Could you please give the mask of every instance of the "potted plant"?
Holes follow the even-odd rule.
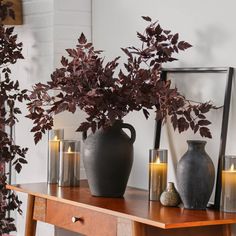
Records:
[[[13,4],[5,1],[4,3],[0,0],[0,235],[16,230],[14,219],[10,216],[10,212],[16,209],[20,214],[21,212],[20,207],[21,203],[15,193],[5,187],[11,177],[9,173],[10,169],[13,164],[17,172],[20,172],[23,164],[27,163],[25,156],[28,148],[22,148],[16,144],[13,138],[12,130],[16,122],[18,122],[17,117],[21,112],[16,103],[18,103],[28,99],[27,90],[20,90],[18,81],[10,79],[12,66],[20,59],[23,59],[22,52],[22,43],[17,41],[17,34],[14,34],[14,27],[7,27],[2,24],[2,21],[8,16],[14,17],[14,13],[11,8]],[[10,168],[6,171],[6,164],[8,164]]]
[[[85,131],[91,129],[92,133],[85,141],[83,152],[83,159],[91,193],[96,196],[109,196],[118,197],[123,195],[129,176],[133,160],[133,149],[132,144],[135,139],[135,131],[131,125],[121,123],[122,119],[129,113],[133,111],[142,111],[147,119],[151,110],[155,110],[157,120],[166,121],[167,116],[170,116],[173,127],[181,132],[191,128],[195,133],[200,132],[201,136],[210,138],[211,134],[207,126],[211,123],[202,115],[214,107],[209,102],[203,103],[192,103],[178,92],[177,88],[172,88],[170,80],[162,81],[161,76],[161,70],[163,64],[177,60],[173,55],[192,47],[189,43],[179,40],[179,34],[173,34],[168,30],[163,30],[158,22],[151,22],[151,17],[142,17],[149,23],[143,34],[136,33],[142,44],[140,48],[133,47],[121,48],[128,59],[123,68],[116,77],[115,72],[118,68],[118,57],[111,61],[106,63],[101,55],[102,51],[95,50],[92,44],[88,42],[82,33],[75,49],[67,49],[70,59],[62,57],[61,61],[62,67],[57,69],[52,73],[50,81],[45,84],[39,83],[34,86],[30,96],[31,101],[28,105],[29,113],[28,117],[34,121],[34,126],[31,131],[35,132],[34,136],[36,144],[41,138],[43,133],[53,127],[53,116],[64,111],[75,112],[78,107],[87,113],[86,121],[82,122],[77,130],[83,132],[86,139]],[[131,132],[131,137],[127,136],[121,128],[128,128]],[[53,95],[49,94],[54,91]]]

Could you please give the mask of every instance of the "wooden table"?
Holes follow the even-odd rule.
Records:
[[[231,230],[230,224],[236,223],[236,214],[225,213],[211,210],[202,211],[196,210],[188,210],[181,208],[172,208],[164,207],[158,202],[148,201],[148,195],[147,191],[131,188],[127,188],[124,198],[113,198],[91,197],[88,186],[86,181],[81,181],[80,187],[57,187],[57,185],[42,183],[26,184],[10,186],[8,188],[16,191],[23,192],[28,194],[28,203],[25,232],[25,236],[34,236],[35,234],[37,221],[42,221],[69,230],[90,236],[172,236],[231,236]]]

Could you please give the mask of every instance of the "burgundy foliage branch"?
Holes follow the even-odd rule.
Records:
[[[78,43],[75,49],[66,49],[69,58],[62,57],[61,61],[62,67],[57,69],[52,73],[50,81],[45,84],[39,83],[34,86],[30,96],[31,101],[28,105],[29,113],[28,117],[34,121],[34,125],[31,131],[35,133],[34,137],[36,144],[41,138],[43,133],[52,128],[53,124],[53,116],[64,111],[68,111],[74,113],[78,107],[87,113],[87,117],[85,122],[81,123],[77,131],[86,131],[90,129],[94,132],[101,127],[105,128],[113,124],[116,119],[121,119],[130,112],[141,110],[148,119],[150,110],[154,109],[156,112],[156,119],[165,122],[167,117],[170,116],[173,127],[180,132],[182,132],[190,128],[195,132],[199,132],[203,137],[212,137],[208,127],[211,122],[207,120],[205,115],[210,109],[215,108],[210,102],[202,103],[192,103],[181,94],[180,94],[176,88],[171,88],[171,80],[163,81],[161,78],[161,69],[163,64],[177,60],[174,55],[191,47],[189,43],[179,40],[179,34],[173,34],[168,30],[163,30],[158,22],[152,23],[150,17],[142,17],[145,21],[150,22],[143,34],[137,32],[137,36],[142,44],[140,48],[133,47],[121,48],[127,57],[127,61],[124,65],[125,69],[119,71],[118,76],[113,75],[117,69],[119,57],[107,63],[105,63],[100,51],[95,50],[92,44],[88,42],[83,33],[79,38]],[[55,96],[50,95],[53,90]]]
[[[27,163],[25,156],[28,148],[23,148],[16,144],[9,133],[9,130],[12,129],[16,122],[18,122],[17,115],[22,113],[16,103],[28,100],[27,90],[20,90],[19,81],[10,79],[11,71],[10,66],[16,63],[20,59],[24,59],[21,53],[22,49],[22,43],[17,43],[17,36],[14,32],[14,27],[7,28],[2,24],[0,24],[0,235],[16,230],[13,218],[7,216],[7,212],[10,211],[16,210],[21,213],[20,207],[21,203],[16,194],[6,188],[7,180],[7,174],[5,168],[6,163],[12,162],[17,172],[20,172],[22,165]],[[0,22],[8,16],[14,17],[14,13],[11,9],[12,3],[8,2],[3,2],[0,0]]]

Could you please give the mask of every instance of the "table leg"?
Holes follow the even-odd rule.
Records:
[[[225,225],[224,227],[224,231],[223,229],[224,233],[223,236],[231,236],[232,234],[231,229],[231,225]]]
[[[147,234],[146,225],[142,224],[143,223],[133,222],[132,227],[132,236],[146,236]]]
[[[35,236],[36,231],[36,227],[37,221],[33,219],[34,207],[35,196],[29,194],[28,196],[27,207],[26,219],[25,230],[25,236]]]

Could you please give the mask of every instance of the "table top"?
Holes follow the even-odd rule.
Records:
[[[188,210],[183,208],[173,207],[165,207],[156,201],[148,201],[148,192],[144,190],[128,187],[123,198],[115,198],[95,197],[91,196],[87,182],[87,181],[82,180],[79,187],[59,187],[55,184],[39,183],[26,184],[12,185],[8,185],[7,188],[13,190],[56,201],[65,203],[76,206],[82,207],[111,215],[128,219],[146,224],[165,229],[213,225],[232,224],[236,223],[236,214],[232,213],[227,213],[211,210]]]

